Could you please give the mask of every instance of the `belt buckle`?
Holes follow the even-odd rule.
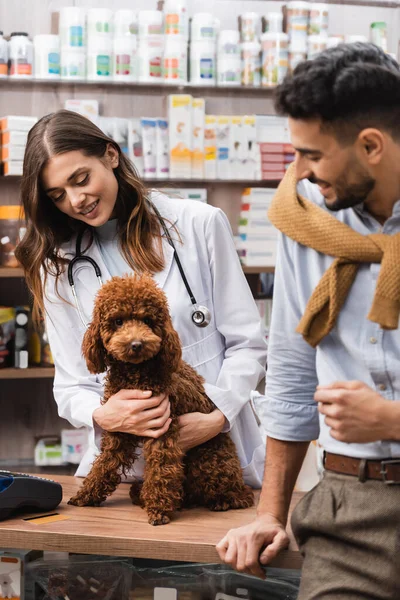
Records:
[[[385,460],[381,461],[381,467],[380,474],[381,472],[383,482],[387,485],[399,485],[400,483],[400,479],[399,481],[391,480],[387,479],[387,474],[386,465],[396,464],[400,464],[400,459],[388,459],[390,460]]]

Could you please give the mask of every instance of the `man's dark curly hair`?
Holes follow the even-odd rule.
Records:
[[[323,52],[312,59],[299,64],[292,75],[288,75],[276,91],[275,106],[278,114],[287,115],[295,119],[321,119],[323,129],[331,129],[341,143],[352,143],[363,128],[372,127],[387,131],[396,141],[400,141],[400,68],[397,62],[375,45],[368,43],[341,44]]]

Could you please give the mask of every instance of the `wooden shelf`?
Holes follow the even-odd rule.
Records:
[[[161,92],[164,96],[170,93],[202,93],[206,95],[229,96],[237,95],[246,96],[260,95],[271,96],[275,87],[228,86],[204,85],[196,85],[189,82],[185,84],[148,83],[132,82],[97,81],[77,80],[63,80],[27,79],[15,79],[10,77],[0,79],[0,87],[8,86],[7,87],[41,89],[75,88],[73,87],[85,88],[89,91],[95,88],[120,89],[134,90],[137,93],[149,94],[150,93],[156,94]]]
[[[24,272],[22,268],[14,268],[0,267],[0,278],[19,278],[24,277]]]
[[[251,187],[256,187],[275,188],[280,182],[280,180],[214,180],[192,179],[148,179],[142,178],[142,180],[148,187],[163,187],[170,188],[172,192],[175,187],[212,187],[216,186],[221,187],[235,186],[236,187],[240,186],[244,188]],[[19,181],[22,177],[19,175],[11,175],[9,176],[0,176],[0,179],[15,181]]]
[[[0,278],[20,278],[24,277],[24,272],[22,268],[12,268],[0,267]],[[265,266],[257,267],[251,267],[243,266],[243,270],[245,274],[268,273],[273,273],[275,269],[274,267],[263,267]]]
[[[55,372],[53,367],[33,367],[26,369],[8,368],[0,369],[0,379],[32,379],[53,378]]]
[[[251,274],[270,273],[274,273],[276,268],[272,266],[268,267],[269,266],[251,267],[243,266],[243,270],[245,274]]]

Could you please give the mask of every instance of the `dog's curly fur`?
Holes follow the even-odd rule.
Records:
[[[158,439],[138,437],[132,434],[103,432],[101,451],[78,493],[68,502],[77,506],[98,505],[115,490],[122,477],[132,466],[137,456],[138,445],[142,443],[145,461],[144,481],[131,484],[130,494],[133,504],[139,504],[146,509],[150,523],[155,525],[168,523],[173,512],[183,507],[200,505],[216,511],[250,507],[254,502],[252,489],[244,484],[241,468],[234,444],[228,434],[221,433],[209,441],[191,450],[184,455],[178,444],[179,430],[177,417],[190,412],[211,413],[215,407],[205,393],[202,379],[193,368],[182,360],[181,345],[177,332],[173,328],[165,295],[150,275],[115,277],[102,286],[96,297],[92,323],[85,334],[82,347],[89,371],[95,373],[107,372],[103,402],[122,389],[152,390],[155,396],[165,392],[169,396],[172,421],[167,433]]]

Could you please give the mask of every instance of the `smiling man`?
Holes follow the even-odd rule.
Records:
[[[239,570],[262,576],[261,565],[267,565],[288,542],[286,531],[288,509],[295,483],[310,441],[318,437],[324,452],[325,475],[320,483],[297,505],[291,524],[304,558],[299,600],[398,599],[400,595],[400,332],[398,328],[400,305],[400,73],[398,63],[371,44],[341,45],[299,65],[277,90],[276,105],[279,114],[288,115],[292,141],[297,157],[279,188],[268,216],[280,231],[263,421],[268,435],[264,483],[256,520],[250,525],[230,531],[216,547],[222,559]]]

